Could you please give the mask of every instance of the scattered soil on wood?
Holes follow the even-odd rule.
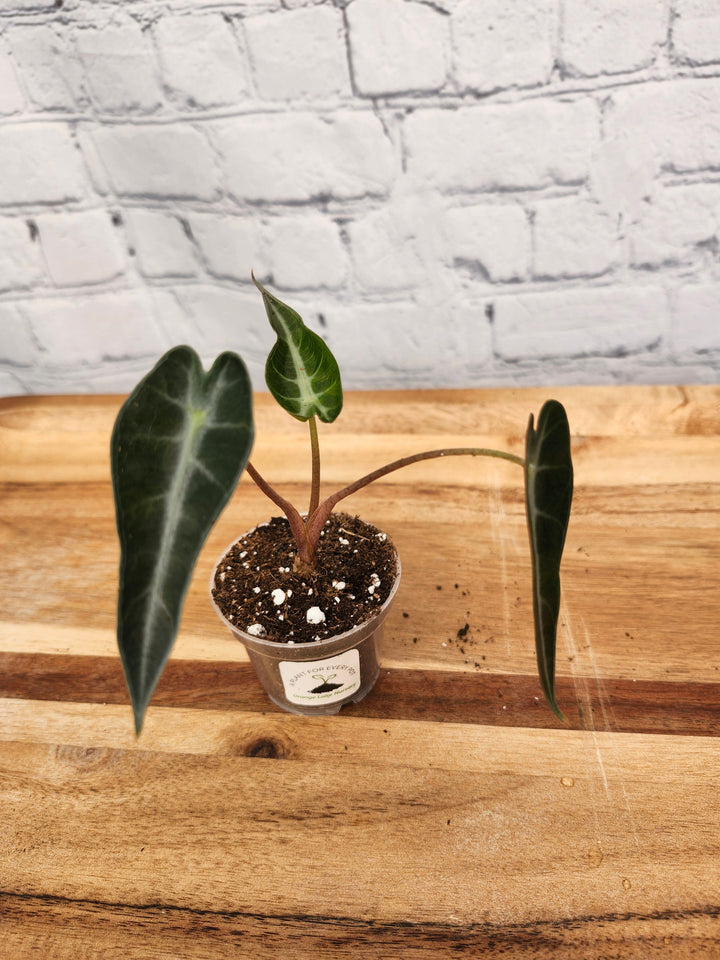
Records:
[[[274,642],[303,643],[324,639],[346,631],[372,617],[388,597],[395,579],[397,568],[394,548],[388,537],[373,526],[344,512],[331,515],[322,532],[317,552],[317,568],[311,576],[301,576],[293,571],[296,548],[287,520],[283,517],[273,518],[236,542],[218,565],[213,590],[213,598],[224,615],[237,629]]]

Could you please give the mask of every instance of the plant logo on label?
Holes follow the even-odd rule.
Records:
[[[360,676],[359,653],[357,649],[351,649],[337,656],[321,660],[309,661],[279,661],[279,669],[286,696],[291,703],[305,705],[315,703],[330,703],[347,698],[360,688]]]

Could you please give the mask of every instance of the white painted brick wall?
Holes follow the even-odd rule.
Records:
[[[678,0],[674,10],[671,39],[674,54],[679,61],[693,64],[720,63],[720,8],[714,0]]]
[[[17,289],[31,289],[42,282],[44,276],[43,261],[39,244],[33,241],[28,224],[20,217],[1,216],[0,221],[0,293]]]
[[[138,269],[144,277],[151,278],[176,277],[193,277],[197,272],[197,265],[187,228],[179,217],[161,210],[139,209],[126,211],[127,233],[132,253],[137,259]]]
[[[406,119],[405,132],[408,169],[415,177],[426,181],[440,191],[446,193],[537,189],[558,184],[579,184],[586,178],[592,151],[599,138],[599,110],[593,98],[575,97],[568,101],[548,98],[498,105],[475,105],[454,110],[438,107],[415,111]]]
[[[101,112],[120,113],[153,112],[160,107],[162,100],[159,73],[151,41],[138,22],[130,18],[126,18],[119,22],[93,24],[78,29],[75,34],[75,46],[83,68],[94,106]]]
[[[24,107],[24,99],[12,61],[8,52],[6,44],[0,44],[0,114],[5,116],[21,112]]]
[[[155,198],[181,198],[187,200],[211,200],[219,196],[219,175],[205,131],[190,123],[173,122],[155,125],[145,124],[129,124],[101,126],[92,133],[101,161],[107,170],[112,188],[120,197]]]
[[[274,112],[221,121],[211,125],[211,136],[220,159],[230,197],[238,203],[249,202],[289,203],[296,202],[319,202],[329,198],[342,200],[381,195],[387,192],[396,174],[393,149],[379,119],[372,112],[344,110],[327,114]]]
[[[49,278],[57,287],[68,287],[100,284],[111,281],[124,271],[125,252],[114,229],[107,209],[45,214],[37,217],[36,222]]]
[[[464,266],[471,271],[483,271],[489,281],[494,283],[528,279],[532,249],[529,213],[519,202],[507,203],[483,203],[449,208],[445,216],[446,251],[450,258],[450,265],[459,270]]]
[[[510,3],[505,0],[460,0],[451,17],[454,45],[455,78],[460,88],[480,92],[487,92],[508,87],[534,86],[549,82],[555,61],[557,38],[558,3],[553,0],[516,0]]]
[[[191,342],[208,361],[225,348],[243,353],[258,389],[271,336],[249,275],[251,267],[325,336],[339,357],[346,387],[633,382],[717,382],[720,371],[720,9],[717,0],[243,0],[2,0],[0,24],[0,393],[127,390],[171,344]]]
[[[71,35],[62,25],[50,23],[21,23],[7,31],[7,39],[18,74],[22,77],[31,106],[37,110],[74,109],[76,103],[89,104],[84,88],[84,78],[81,64],[73,54]]]
[[[430,6],[398,0],[356,0],[347,7],[348,34],[352,69],[358,94],[371,96],[404,93],[426,93],[439,90],[446,82],[448,69],[447,58],[449,31],[447,18]]]
[[[300,101],[306,98],[322,100],[350,94],[350,82],[348,65],[343,36],[342,14],[331,6],[325,5],[290,11],[279,11],[248,18],[244,22],[244,31],[252,64],[255,88],[259,97],[269,100]]]
[[[0,205],[9,207],[58,204],[87,198],[89,192],[83,160],[74,142],[71,126],[63,122],[36,122],[31,118],[26,122],[16,121],[0,124]]]
[[[314,213],[277,218],[269,226],[269,258],[274,267],[274,281],[285,289],[300,290],[307,288],[338,288],[346,281],[348,270],[347,255],[342,242],[338,225],[326,216]]]
[[[666,40],[670,21],[670,10],[668,0],[637,0],[633,3],[626,0],[565,0],[563,12],[563,32],[560,50],[564,69],[573,76],[593,76],[637,71],[652,65]]]
[[[231,25],[219,14],[199,14],[194,16],[180,15],[165,15],[154,23],[153,32],[159,55],[162,78],[166,85],[168,102],[180,108],[207,108],[238,104],[248,95],[248,79],[245,58],[239,47]]]
[[[620,244],[615,220],[597,203],[571,195],[557,198],[540,200],[534,207],[534,252],[533,272],[537,279],[550,279],[599,276],[607,272],[618,261]]]

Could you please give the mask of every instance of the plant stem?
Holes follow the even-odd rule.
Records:
[[[488,448],[446,448],[413,455],[396,460],[368,474],[326,498],[308,518],[305,527],[306,534],[312,553],[320,535],[320,532],[337,503],[341,500],[353,494],[378,479],[401,468],[424,460],[454,456],[485,456],[507,460],[524,467],[525,463],[523,458],[513,454]]]
[[[277,492],[259,473],[249,461],[246,467],[247,472],[263,493],[285,513],[298,549],[297,560],[308,571],[314,567],[316,550],[321,531],[337,503],[378,479],[404,467],[425,460],[455,456],[484,456],[507,460],[524,467],[525,459],[513,454],[488,448],[447,448],[424,452],[399,459],[375,470],[331,495],[313,508],[313,503],[319,499],[319,449],[313,448],[313,486],[311,496],[311,509],[305,522],[294,506]],[[311,417],[311,443],[317,444],[317,428]]]
[[[247,472],[263,493],[285,513],[298,548],[298,556],[303,563],[312,566],[314,558],[314,550],[310,549],[305,522],[295,507],[283,497],[261,476],[249,461],[246,466]]]
[[[312,463],[311,495],[308,513],[308,517],[312,516],[316,510],[319,504],[320,486],[320,456],[318,435],[316,418],[313,414],[308,420],[310,432]]]

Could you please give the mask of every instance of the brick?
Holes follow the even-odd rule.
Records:
[[[692,185],[661,188],[643,202],[635,219],[629,226],[631,261],[636,266],[659,266],[663,264],[685,262],[693,256],[701,245],[713,245],[718,233],[718,219],[720,212],[720,184],[694,184]]]
[[[642,187],[663,168],[679,172],[720,168],[720,78],[698,79],[693,78],[646,84],[638,87],[627,87],[614,93],[606,118],[605,139],[616,146],[633,170],[642,170],[638,180]]]
[[[164,15],[156,24],[154,28],[163,78],[173,97],[185,106],[209,107],[236,103],[247,95],[248,88],[245,65],[230,25],[218,14]]]
[[[675,58],[687,63],[701,64],[720,61],[720,12],[716,0],[676,0],[672,25],[672,47]]]
[[[593,154],[590,167],[589,193],[603,208],[623,222],[633,221],[639,214],[639,207],[653,191],[656,171],[652,148],[648,142],[640,141],[637,150],[629,148],[628,140],[635,137],[630,130],[627,135],[621,133],[602,140]]]
[[[22,395],[30,391],[26,389],[23,378],[17,376],[18,371],[0,368],[0,397],[9,397]]]
[[[15,124],[0,127],[0,204],[37,203],[57,203],[81,199],[86,192],[85,175],[81,158],[65,125],[50,123]]]
[[[108,112],[142,111],[147,112],[154,111],[163,102],[152,45],[138,23],[130,19],[124,22],[89,26],[76,30],[74,35],[77,50],[83,65],[93,101],[100,110]]]
[[[666,42],[668,29],[668,14],[666,0],[645,0],[629,4],[626,0],[565,0],[561,46],[561,58],[566,71],[575,76],[589,76],[639,70],[654,62],[659,47]]]
[[[67,299],[45,299],[22,303],[21,309],[31,325],[35,337],[45,356],[45,364],[50,367],[98,364],[110,361],[159,356],[164,351],[164,343],[157,330],[150,299],[140,291],[127,290],[119,292]]]
[[[218,122],[215,127],[214,141],[221,155],[229,191],[237,200],[302,201],[327,197],[347,199],[369,195],[384,195],[396,174],[394,151],[377,118],[372,114],[340,111],[328,119],[308,113],[245,117]]]
[[[273,266],[273,280],[280,288],[295,289],[324,287],[331,288],[339,286],[345,281],[347,272],[347,258],[337,225],[322,215],[311,214],[303,217],[286,217],[271,222],[269,229],[269,258]]]
[[[483,304],[477,303],[462,303],[453,305],[448,312],[446,329],[453,326],[457,326],[457,355],[455,363],[459,357],[470,370],[486,365],[491,362],[493,349],[492,338],[492,328]]]
[[[539,99],[517,104],[473,106],[456,110],[434,108],[416,111],[406,119],[405,132],[408,171],[437,189],[451,191],[539,187],[555,183],[574,183],[583,181],[588,175],[591,155],[599,136],[597,108],[590,100],[559,102]]]
[[[55,0],[3,0],[3,8],[2,13],[7,16],[14,13],[31,12],[37,12],[53,10],[56,8]]]
[[[360,94],[371,96],[411,92],[428,92],[438,90],[446,83],[449,34],[447,17],[425,4],[403,0],[355,0],[347,8],[350,47],[355,87]]]
[[[8,303],[0,303],[0,363],[15,366],[31,366],[36,360],[37,351],[33,342],[29,326],[14,304]]]
[[[262,248],[259,229],[256,220],[248,217],[230,216],[197,213],[190,216],[191,229],[208,271],[215,277],[249,282],[251,268],[260,276],[265,275],[269,268],[266,256]]]
[[[454,74],[460,88],[483,92],[511,86],[529,86],[544,83],[549,80],[554,65],[557,27],[557,4],[552,0],[518,0],[510,4],[505,0],[462,0],[455,9],[451,17],[454,57]]]
[[[203,134],[192,126],[175,124],[151,126],[129,124],[108,126],[94,132],[94,142],[116,192],[123,196],[171,198],[213,199],[217,192],[218,174],[211,149]]]
[[[24,110],[24,98],[18,82],[13,64],[4,46],[0,45],[0,115],[10,115]]]
[[[249,17],[244,22],[255,84],[259,96],[268,99],[328,98],[351,93],[342,18],[340,12],[330,7],[322,6]]]
[[[274,336],[266,320],[261,299],[254,290],[246,293],[215,286],[201,285],[185,285],[175,290],[178,302],[190,320],[196,332],[190,335],[189,343],[204,357],[213,357],[225,350],[233,350],[239,353],[250,369],[252,364],[256,371],[262,371],[268,352],[274,341]],[[253,378],[254,389],[263,389],[262,372],[260,379]]]
[[[142,275],[154,278],[192,276],[198,271],[191,241],[188,237],[181,221],[177,216],[158,211],[137,209],[126,212],[125,216],[128,224],[128,232]]]
[[[452,322],[449,309],[443,321],[434,311],[432,326],[426,324],[427,310],[421,305],[401,301],[348,306],[333,305],[322,308],[328,324],[328,342],[343,372],[346,387],[360,387],[368,385],[405,386],[420,374],[424,374],[426,383],[431,381],[433,372],[447,364],[456,363],[459,350],[460,335],[458,326]]]
[[[655,348],[666,339],[669,323],[666,295],[661,287],[647,286],[643,287],[611,287],[574,289],[500,297],[495,300],[495,349],[501,358],[512,361],[528,359],[601,356],[623,356],[627,353]]]
[[[83,89],[82,67],[68,41],[67,32],[50,24],[18,26],[7,33],[14,58],[29,96],[36,107],[48,110],[58,109],[73,110],[78,106],[87,106],[87,98]]]
[[[391,291],[408,289],[423,283],[427,278],[427,271],[420,257],[417,244],[412,237],[412,224],[398,207],[392,206],[369,214],[347,225],[352,260],[357,281],[367,291]]]
[[[456,265],[465,266],[485,274],[490,281],[499,282],[525,278],[528,274],[531,249],[530,229],[525,211],[517,204],[475,204],[471,206],[452,209],[446,213],[444,228],[447,252]]]
[[[38,243],[33,241],[28,223],[21,217],[0,217],[0,292],[8,290],[30,287],[42,281],[45,276],[41,250]]]
[[[37,218],[40,238],[49,273],[54,283],[61,286],[103,283],[116,277],[124,271],[125,261],[123,249],[107,210],[91,210],[76,213],[66,212],[43,215]]]
[[[575,197],[563,197],[538,202],[535,207],[534,233],[534,275],[539,278],[556,278],[601,275],[616,263],[618,253],[618,234],[614,220],[596,203]]]
[[[720,284],[711,282],[684,285],[677,291],[672,330],[672,345],[675,352],[682,354],[690,352],[704,352],[712,350],[720,350]]]

